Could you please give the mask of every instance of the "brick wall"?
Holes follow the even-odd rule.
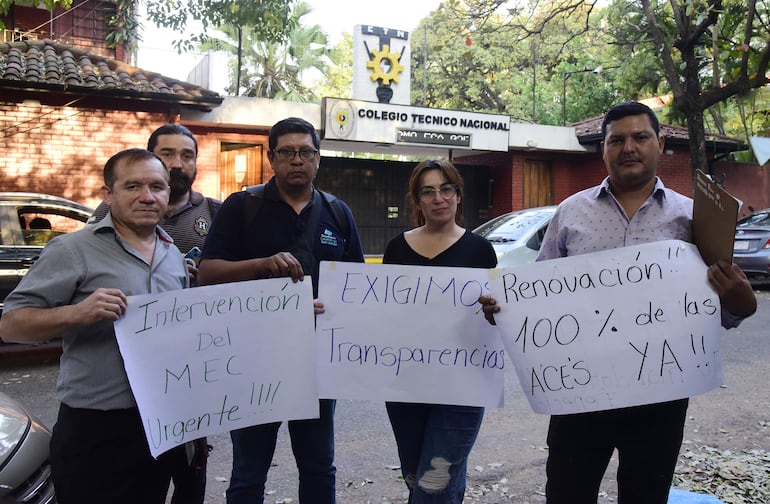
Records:
[[[489,154],[460,158],[458,164],[483,165],[492,166],[494,204],[489,213],[490,218],[523,207],[523,164],[526,157],[551,160],[554,177],[554,202],[558,204],[572,194],[600,183],[607,174],[600,152],[580,154],[513,152],[506,154]],[[726,190],[745,203],[743,214],[749,213],[748,204],[757,210],[770,207],[770,176],[767,169],[757,165],[720,161],[714,164],[712,169],[718,181],[724,174]],[[693,188],[689,155],[686,145],[668,145],[660,158],[657,173],[667,187],[690,197],[693,195]]]
[[[114,153],[130,147],[146,147],[148,137],[155,128],[167,122],[167,113],[115,111],[69,107],[37,106],[21,103],[0,102],[0,172],[2,176],[0,190],[40,192],[59,196],[95,207],[101,200],[102,170],[105,162]],[[218,168],[215,153],[206,152],[203,156],[206,162],[199,171],[199,179],[204,180],[203,189],[196,181],[196,187],[206,193],[216,191],[218,187]]]
[[[600,183],[607,174],[601,155],[597,153],[560,156],[554,163],[554,203],[558,204],[571,195],[579,191]]]
[[[125,148],[146,145],[147,136],[156,124],[164,122],[164,115],[139,112],[132,113],[89,109],[65,108],[8,103],[0,103],[0,149],[4,154],[0,159],[0,173],[3,173],[2,190],[40,192],[56,195],[92,206],[101,201],[102,169],[105,162],[112,154]]]
[[[665,151],[660,157],[658,167],[658,175],[667,187],[692,198],[693,194],[692,173],[689,152],[685,146],[678,147],[666,147]]]
[[[740,215],[748,215],[752,211],[747,207],[752,206],[755,210],[759,210],[770,207],[770,166],[761,167],[756,164],[741,163],[725,161],[721,161],[714,164],[713,169],[713,174],[718,181],[724,178],[724,185],[725,189],[744,203]]]
[[[41,192],[60,196],[95,207],[101,200],[102,169],[105,161],[117,151],[131,147],[144,147],[150,133],[169,119],[167,112],[117,111],[70,107],[59,107],[0,101],[0,175],[0,190]],[[557,204],[573,193],[599,183],[607,175],[600,153],[577,154],[512,152],[508,153],[492,153],[455,159],[458,165],[490,167],[493,205],[488,214],[490,218],[523,207],[523,180],[522,167],[526,156],[551,160],[554,174],[554,200]],[[209,196],[218,197],[220,192],[220,167],[219,155],[222,143],[263,144],[267,150],[266,131],[225,131],[199,126],[191,126],[199,144],[198,173],[195,188]],[[745,203],[744,213],[748,213],[748,204],[757,209],[770,208],[770,177],[766,169],[755,165],[721,161],[714,164],[713,173],[719,180],[724,173],[726,189]],[[669,146],[660,159],[658,173],[667,186],[689,196],[693,196],[688,153],[685,146]],[[263,172],[265,182],[273,175],[265,156]]]

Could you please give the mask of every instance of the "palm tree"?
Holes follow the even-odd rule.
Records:
[[[303,74],[310,69],[316,69],[322,73],[327,69],[328,37],[319,25],[309,27],[302,25],[301,18],[313,10],[306,2],[300,1],[295,4],[291,14],[291,23],[294,27],[289,33],[285,43],[258,40],[252,28],[243,26],[223,26],[218,29],[225,35],[220,38],[211,38],[201,45],[201,49],[225,52],[231,55],[229,63],[231,84],[227,91],[237,95],[282,99],[297,101],[311,101],[317,99],[311,90],[302,83]]]

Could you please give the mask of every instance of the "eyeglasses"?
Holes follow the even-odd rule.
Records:
[[[437,193],[442,199],[449,199],[456,195],[458,189],[456,185],[450,184],[446,184],[437,189],[429,186],[420,188],[418,193],[419,197],[422,201],[429,201],[434,199]]]
[[[296,151],[287,149],[279,149],[274,151],[277,155],[279,159],[284,160],[293,160],[297,154],[300,158],[300,159],[305,161],[309,161],[313,159],[319,151],[315,149],[305,149]]]

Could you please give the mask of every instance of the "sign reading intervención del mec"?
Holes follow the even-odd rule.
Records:
[[[720,345],[720,301],[707,280],[707,269],[694,244],[670,240],[535,263],[513,268],[491,270],[490,289],[502,309],[495,317],[509,355],[514,362],[521,386],[533,409],[538,413],[565,414],[611,409],[680,399],[709,391],[722,384]]]
[[[307,276],[305,281],[295,283],[285,278],[239,282],[130,297],[127,313],[115,323],[115,330],[129,380],[138,404],[150,450],[154,456],[187,441],[248,426],[277,421],[318,417],[312,295],[310,280]]]
[[[328,98],[324,98],[322,108],[322,128],[325,139],[396,144],[416,144],[454,148],[508,152],[509,140],[510,120],[509,116],[467,112],[362,101]]]

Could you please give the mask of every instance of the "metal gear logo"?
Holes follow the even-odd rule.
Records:
[[[378,48],[370,48],[366,41],[362,41],[367,54],[366,68],[370,73],[369,77],[371,81],[377,83],[376,94],[379,103],[390,103],[394,93],[393,83],[399,83],[401,75],[406,69],[401,61],[406,49],[406,44],[402,47],[400,52],[391,50],[394,39],[401,39],[408,40],[408,33],[400,31],[382,28],[370,27],[368,35],[378,36]]]
[[[399,76],[404,70],[404,66],[400,64],[401,53],[391,53],[389,45],[385,44],[380,51],[374,50],[370,52],[370,61],[366,63],[367,68],[371,70],[370,80],[374,81],[378,81],[383,85],[388,86],[391,81],[399,83]]]

